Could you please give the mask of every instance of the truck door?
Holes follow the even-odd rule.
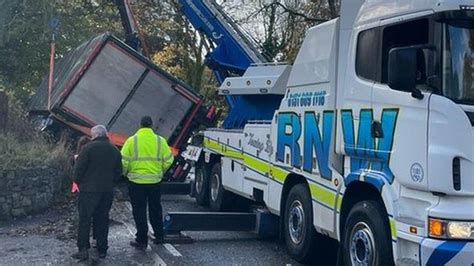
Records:
[[[346,185],[355,180],[370,182],[380,190],[384,184],[392,184],[395,177],[403,184],[410,184],[412,188],[426,186],[427,142],[428,106],[430,94],[423,90],[422,97],[414,98],[410,92],[395,90],[388,86],[388,62],[389,54],[392,49],[421,45],[431,45],[437,37],[436,23],[426,18],[414,20],[395,18],[382,21],[384,25],[379,24],[361,27],[352,34],[351,41],[347,40],[349,51],[346,57],[342,48],[340,52],[339,67],[345,66],[346,71],[339,71],[340,91],[338,95],[338,107],[340,118],[338,125],[336,151],[345,156],[344,179]],[[425,84],[429,76],[437,71],[435,55],[421,51],[417,56],[417,74],[419,85]],[[344,43],[345,34],[341,31],[341,47]]]
[[[379,49],[380,59],[377,64],[381,71],[376,80],[372,93],[372,108],[364,112],[363,116],[370,120],[371,132],[373,139],[373,152],[368,152],[369,156],[374,156],[374,161],[370,164],[369,169],[381,172],[382,180],[379,180],[379,185],[392,184],[394,177],[403,184],[408,184],[412,187],[423,187],[426,183],[427,155],[427,136],[429,93],[423,92],[421,97],[414,97],[411,92],[399,91],[393,89],[388,86],[388,74],[389,54],[393,49],[419,45],[428,45],[432,42],[434,30],[429,29],[435,26],[427,19],[419,19],[390,25],[390,21],[386,21],[390,26],[380,27],[381,44]],[[425,53],[421,49],[417,54],[417,72],[419,87],[426,83],[426,78],[432,70],[434,63],[429,53]],[[401,20],[392,20],[396,23]]]

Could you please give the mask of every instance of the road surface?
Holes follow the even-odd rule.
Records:
[[[0,265],[123,265],[286,265],[300,265],[287,255],[284,243],[277,239],[259,240],[255,234],[246,232],[184,232],[195,240],[193,244],[179,244],[150,245],[145,252],[138,251],[129,246],[129,241],[133,239],[135,231],[128,201],[116,201],[111,212],[111,224],[109,238],[109,251],[106,259],[98,259],[96,253],[92,249],[90,260],[84,263],[78,263],[69,256],[76,251],[75,242],[76,219],[77,213],[73,203],[49,211],[45,214],[38,215],[6,223],[0,224]],[[187,196],[165,195],[163,199],[164,214],[168,211],[205,211],[208,209],[196,205],[193,199]],[[328,265],[326,262],[320,265]]]

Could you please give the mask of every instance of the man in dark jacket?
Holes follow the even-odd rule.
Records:
[[[106,129],[102,124],[91,128],[92,141],[85,146],[80,153],[74,168],[74,181],[78,184],[79,190],[79,224],[77,244],[79,251],[72,256],[80,261],[89,259],[88,250],[90,247],[89,236],[92,218],[94,222],[99,257],[105,258],[108,247],[109,215],[113,199],[113,192],[114,182],[119,181],[122,171],[121,155],[118,149],[109,142]]]

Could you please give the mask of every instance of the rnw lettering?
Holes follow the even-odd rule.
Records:
[[[360,110],[359,123],[356,137],[355,133],[354,120],[351,110],[341,110],[341,118],[345,152],[350,159],[351,171],[345,178],[346,184],[359,179],[363,172],[365,181],[373,183],[380,189],[385,182],[393,183],[394,175],[389,166],[394,138],[395,128],[398,116],[398,109],[383,109],[381,119],[381,126],[384,134],[382,138],[372,137],[371,130],[374,119],[372,109]],[[331,181],[332,173],[329,167],[329,154],[334,116],[333,111],[327,111],[319,113],[309,111],[304,113],[303,124],[298,114],[293,112],[278,113],[278,130],[276,159],[281,162],[289,164],[295,168],[302,169],[306,172],[313,173],[315,156],[320,176]],[[302,134],[304,138],[301,148],[299,141]],[[287,148],[289,157],[285,157]]]

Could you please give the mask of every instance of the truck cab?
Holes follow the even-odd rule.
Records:
[[[204,152],[196,171],[196,177],[204,186],[201,193],[209,193],[211,205],[222,210],[237,195],[265,203],[270,212],[280,216],[281,229],[290,254],[299,261],[307,262],[323,244],[322,234],[340,242],[341,258],[346,265],[429,264],[466,265],[474,261],[474,149],[471,143],[474,137],[474,3],[470,1],[424,0],[389,0],[342,1],[341,17],[309,29],[293,66],[253,66],[242,77],[226,79],[220,89],[222,94],[269,94],[271,100],[280,100],[271,120],[248,121],[242,129],[209,129],[204,132]]]

